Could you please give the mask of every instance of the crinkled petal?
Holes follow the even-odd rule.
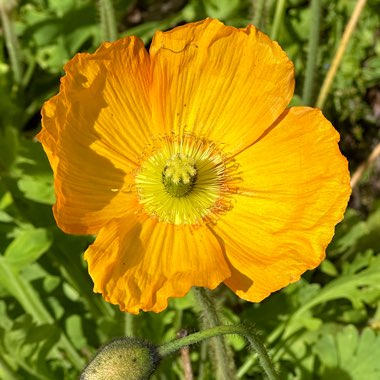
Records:
[[[335,225],[342,219],[350,195],[349,174],[346,160],[341,154],[338,147],[339,135],[318,109],[298,107],[286,111],[265,136],[235,158],[241,169],[243,182],[232,209],[222,217],[214,228],[215,233],[223,240],[227,256],[231,264],[232,276],[224,282],[240,297],[255,302],[261,301],[271,293],[297,280],[303,272],[316,267],[325,256],[325,250],[333,235]]]
[[[274,122],[287,106],[293,94],[294,86],[293,65],[279,45],[264,34],[251,25],[244,29],[227,26],[216,20],[208,19],[199,22],[187,24],[167,32],[156,32],[150,50],[153,71],[152,108],[155,123],[162,126],[166,134],[175,133],[189,133],[226,144],[229,151],[238,152],[254,141]]]
[[[204,226],[194,230],[189,226],[177,226],[166,223],[161,223],[142,214],[133,215],[127,215],[124,219],[116,219],[111,221],[102,228],[94,244],[89,247],[85,254],[85,258],[88,262],[89,272],[94,282],[94,291],[102,294],[106,301],[119,305],[121,309],[133,313],[137,313],[141,310],[159,312],[167,307],[168,297],[183,297],[192,286],[203,286],[213,289],[231,274],[221,247],[216,237]]]
[[[131,171],[137,167],[139,158],[150,138],[148,126],[152,126],[149,95],[150,67],[149,57],[141,40],[133,37],[127,37],[116,42],[103,44],[94,54],[78,54],[65,66],[66,76],[62,79],[60,93],[44,104],[42,112],[42,130],[38,136],[43,145],[55,174],[56,203],[54,207],[54,213],[58,224],[66,233],[96,233],[110,218],[122,216],[136,199],[130,191],[132,180]]]

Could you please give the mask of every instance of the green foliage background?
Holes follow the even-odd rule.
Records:
[[[54,199],[51,170],[40,145],[34,138],[40,127],[40,109],[44,101],[57,92],[64,64],[78,51],[94,51],[107,33],[97,2],[88,0],[0,0],[2,19],[0,34],[0,378],[5,380],[42,379],[78,379],[80,371],[98,348],[113,338],[128,335],[143,337],[157,344],[173,339],[181,328],[191,333],[199,329],[192,295],[172,300],[167,310],[159,314],[145,313],[135,316],[122,313],[92,292],[92,284],[81,255],[93,238],[64,235],[56,226],[51,210]],[[273,295],[258,305],[242,301],[223,286],[213,293],[225,324],[247,320],[255,323],[280,373],[281,379],[375,380],[380,378],[380,201],[380,167],[377,161],[355,189],[344,220],[338,227],[326,260],[317,270],[305,274],[302,280]],[[254,22],[265,32],[275,37],[295,64],[297,83],[293,104],[305,104],[304,87],[310,27],[315,21],[310,2],[301,0],[276,1],[246,0],[184,0],[150,1],[115,0],[114,5],[118,36],[138,35],[148,44],[156,29],[165,30],[182,23],[213,17],[238,27]],[[379,142],[380,110],[380,0],[368,1],[334,81],[323,111],[341,133],[341,149],[349,159],[352,172]],[[356,1],[352,0],[322,1],[322,14],[310,105],[314,103]],[[228,339],[241,379],[263,379],[256,356],[247,350],[244,341],[237,336]],[[213,379],[206,344],[191,348],[192,366],[197,379]],[[155,379],[180,379],[184,376],[179,357],[171,357],[162,363]],[[6,28],[14,32],[13,52],[9,49]]]

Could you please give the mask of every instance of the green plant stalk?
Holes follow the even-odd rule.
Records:
[[[15,374],[13,369],[9,366],[5,359],[0,355],[0,379],[5,380],[20,380],[20,377]],[[23,368],[26,372],[33,376],[33,378],[40,380],[50,380],[46,376],[40,373],[39,373],[34,369],[20,356],[17,356],[13,358],[19,367]]]
[[[355,8],[347,25],[344,32],[328,72],[321,87],[318,98],[316,103],[316,107],[323,108],[332,84],[341,61],[346,50],[350,39],[356,27],[359,18],[363,10],[367,0],[358,0],[356,4]]]
[[[286,0],[278,0],[275,12],[274,20],[272,26],[270,35],[271,39],[275,40],[277,39],[280,27],[285,10],[286,4]]]
[[[178,339],[163,345],[158,348],[158,352],[161,357],[167,356],[179,350],[183,347],[201,342],[202,340],[229,334],[235,334],[242,335],[249,343],[251,348],[256,351],[262,366],[269,379],[270,380],[279,380],[279,378],[264,346],[251,326],[249,326],[242,324],[230,325],[218,326],[196,333]]]
[[[78,353],[70,341],[65,334],[61,330],[61,336],[60,343],[62,348],[64,349],[68,359],[75,367],[76,369],[81,370],[82,370],[85,365],[85,361],[84,360]]]
[[[263,27],[263,15],[265,0],[255,0],[252,5],[254,10],[253,21],[254,24],[257,28],[262,29]]]
[[[40,373],[25,362],[26,361],[20,358],[18,358],[17,361],[18,365],[31,375],[32,378],[38,380],[50,380],[52,379],[45,376],[45,375]]]
[[[53,324],[54,320],[39,298],[37,294],[30,284],[17,273],[9,267],[3,258],[0,258],[0,276],[2,279],[2,284],[18,301],[26,312],[32,316],[35,320],[37,322],[41,324]],[[65,351],[69,360],[77,369],[81,370],[85,364],[83,359],[79,355],[76,350],[66,336],[62,330],[60,342],[61,346]]]
[[[98,0],[98,4],[99,8],[102,36],[102,41],[113,41],[117,39],[117,27],[114,10],[112,4],[112,0]]]
[[[311,0],[311,17],[312,21],[310,26],[309,39],[307,61],[305,78],[303,90],[303,103],[309,106],[313,105],[314,84],[315,80],[315,76],[317,65],[317,59],[319,43],[320,29],[321,1],[322,0]]]
[[[218,375],[218,378],[228,380],[236,379],[235,369],[235,365],[228,351],[224,337],[219,336],[211,341],[214,355],[213,365],[215,370]],[[203,329],[208,329],[221,325],[220,320],[216,309],[214,303],[205,288],[197,287],[193,287],[193,293],[198,304],[199,305],[202,317],[201,321]]]
[[[0,378],[4,380],[18,380],[19,378],[15,376],[12,369],[8,364],[4,358],[0,354]]]
[[[125,336],[134,336],[134,318],[135,316],[127,312],[124,312],[124,332]]]
[[[254,357],[252,356],[247,359],[239,369],[237,373],[237,377],[238,379],[242,379],[244,375],[248,372],[251,367],[254,366],[257,360],[257,357]]]
[[[49,324],[53,323],[53,319],[35,293],[34,289],[31,289],[26,280],[22,278],[19,274],[12,270],[4,258],[0,258],[0,275],[2,279],[2,284],[18,301],[26,312],[34,318],[36,322],[42,324],[46,323]]]
[[[205,380],[206,378],[206,373],[205,366],[207,359],[207,349],[208,351],[207,342],[205,341],[201,343],[200,352],[199,374],[198,376],[199,380]]]
[[[4,34],[7,50],[9,55],[10,61],[15,83],[21,84],[22,80],[22,63],[19,45],[18,42],[13,23],[11,19],[11,14],[14,7],[6,6],[4,2],[0,0],[0,11]]]
[[[22,83],[21,83],[24,88],[27,87],[32,78],[35,71],[36,65],[36,61],[34,57],[32,57],[27,61],[29,62],[27,67],[23,76]]]

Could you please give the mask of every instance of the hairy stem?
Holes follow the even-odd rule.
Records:
[[[229,334],[238,334],[244,336],[249,343],[251,348],[256,351],[259,358],[260,363],[269,379],[270,380],[280,380],[276,372],[268,354],[263,344],[254,330],[253,327],[243,324],[239,324],[237,325],[230,325],[218,326],[196,333],[186,336],[163,345],[158,348],[159,355],[163,357],[167,356],[179,350],[183,347],[200,342],[204,340]]]
[[[236,379],[235,365],[228,351],[224,337],[218,336],[211,341],[214,356],[213,365],[219,379],[226,380],[231,380]],[[193,293],[201,311],[202,318],[201,320],[203,329],[208,329],[221,325],[220,320],[214,303],[206,289],[202,288],[193,288]]]

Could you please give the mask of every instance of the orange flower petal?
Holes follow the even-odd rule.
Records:
[[[172,131],[179,133],[188,132],[198,136],[203,136],[213,141],[226,143],[230,152],[237,152],[253,142],[257,138],[274,122],[287,106],[293,94],[294,86],[293,66],[282,49],[264,34],[256,29],[252,25],[242,30],[227,26],[212,18],[182,26],[167,32],[156,32],[150,50],[153,72],[152,105],[153,116],[156,124],[161,125],[169,135]]]
[[[226,254],[233,268],[231,277],[224,282],[242,298],[252,301],[260,301],[271,293],[297,280],[304,271],[314,268],[323,260],[326,248],[334,233],[334,227],[343,217],[350,193],[349,176],[346,159],[341,155],[338,146],[339,135],[318,109],[298,107],[286,111],[268,133],[257,142],[236,157],[241,169],[243,183],[232,210],[221,217],[214,229],[217,234],[224,240]]]
[[[253,301],[260,301],[272,292],[298,279],[303,272],[319,264],[333,235],[335,224],[342,218],[350,192],[347,163],[338,150],[338,134],[318,110],[299,107],[284,111],[292,96],[294,87],[293,66],[280,47],[252,26],[242,30],[226,26],[216,20],[209,19],[155,35],[149,55],[139,39],[130,37],[104,44],[93,54],[79,54],[67,64],[59,94],[44,104],[42,112],[43,129],[39,135],[54,171],[57,200],[53,210],[60,229],[72,233],[98,233],[97,239],[85,254],[96,291],[102,293],[105,299],[132,313],[138,313],[140,309],[158,312],[166,308],[169,297],[181,297],[193,286],[216,287],[222,280],[241,297]],[[194,181],[202,181],[199,205],[206,204],[200,227],[184,224],[189,214],[199,215],[199,210],[187,202],[160,202],[156,192],[180,185],[177,178],[188,178],[190,174]],[[194,164],[193,151],[186,146],[185,140],[196,141],[197,153],[203,154],[203,143],[219,153],[202,156],[213,170],[203,171]],[[176,139],[181,142],[179,152],[166,149]],[[143,176],[155,167],[151,162],[159,164],[151,179]],[[242,177],[239,193],[235,194],[235,185]],[[159,214],[155,207],[170,207]],[[198,183],[192,182],[188,190],[193,191]],[[158,222],[157,217],[177,223]],[[178,173],[169,171],[179,164]],[[226,212],[231,198],[233,207]],[[208,162],[210,157],[219,159]]]
[[[165,223],[160,223],[144,215],[129,215],[125,218],[112,220],[102,228],[94,244],[89,247],[85,254],[85,258],[88,262],[89,272],[94,282],[94,291],[102,294],[106,301],[119,305],[121,309],[133,313],[138,313],[140,309],[159,312],[166,308],[169,297],[180,297],[185,295],[192,286],[202,286],[210,288],[214,288],[231,274],[218,241],[206,227],[201,227],[195,230],[188,226],[177,226]]]
[[[149,57],[141,40],[129,37],[113,43],[105,43],[93,54],[77,54],[65,67],[66,75],[62,80],[59,94],[44,104],[42,112],[42,122],[43,128],[38,137],[43,144],[55,174],[55,188],[57,199],[54,211],[57,222],[62,230],[72,233],[96,233],[110,218],[122,216],[135,198],[129,192],[129,187],[132,180],[130,173],[137,165],[138,160],[150,138],[151,131],[147,127],[152,125],[149,98],[150,65]]]

